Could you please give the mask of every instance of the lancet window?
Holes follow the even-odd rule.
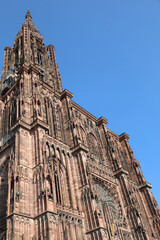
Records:
[[[61,192],[60,187],[59,178],[57,170],[56,169],[54,175],[55,181],[56,195],[56,200],[57,204],[61,204],[62,200],[61,202]]]
[[[61,109],[58,107],[57,111],[58,111],[59,122],[60,124],[61,138],[62,141],[65,142],[65,136],[64,129],[63,118]]]
[[[58,160],[61,160],[60,154],[60,150],[58,149],[56,149],[56,156]]]
[[[14,179],[12,175],[11,181],[10,194],[10,202],[13,203],[14,201]]]
[[[51,176],[47,176],[46,181],[46,188],[48,196],[48,197],[52,199],[53,197],[53,192],[52,181],[50,177]]]
[[[51,156],[52,158],[55,157],[55,149],[53,144],[52,143],[51,150]]]
[[[61,161],[64,166],[66,166],[65,155],[63,151],[62,154],[62,160]]]
[[[39,100],[37,102],[37,110],[38,116],[41,116],[41,104]]]
[[[50,156],[50,149],[48,141],[46,144],[46,158],[48,159]]]
[[[15,98],[12,104],[12,118],[11,125],[13,125],[16,120],[17,111],[17,107],[16,100]]]

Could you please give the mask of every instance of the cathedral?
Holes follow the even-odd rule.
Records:
[[[73,94],[68,90],[63,90],[61,79],[55,55],[55,49],[53,45],[46,46],[40,33],[32,21],[32,16],[28,10],[23,25],[16,36],[13,47],[5,47],[3,70],[0,85],[0,240],[156,240],[160,239],[160,211],[151,191],[151,184],[147,182],[142,172],[140,164],[136,159],[129,143],[129,136],[125,133],[118,135],[106,127],[108,121],[103,117],[97,118],[77,104],[72,100]]]

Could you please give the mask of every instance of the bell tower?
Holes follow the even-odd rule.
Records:
[[[6,46],[5,50],[3,70],[0,85],[0,181],[0,239],[54,239],[49,237],[50,231],[48,230],[50,227],[48,218],[55,220],[57,216],[56,204],[55,199],[54,180],[47,164],[44,163],[43,154],[48,154],[43,143],[45,135],[49,136],[64,142],[64,133],[61,128],[62,120],[59,124],[60,111],[54,104],[58,96],[59,100],[63,90],[60,75],[55,56],[55,50],[53,45],[46,46],[40,33],[32,21],[32,17],[29,10],[25,17],[25,21],[22,27],[16,36],[13,47]],[[35,170],[39,172],[35,175]]]

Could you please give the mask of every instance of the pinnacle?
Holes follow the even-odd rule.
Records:
[[[25,16],[25,22],[28,21],[28,22],[32,22],[32,17],[30,11],[28,10],[26,15]]]

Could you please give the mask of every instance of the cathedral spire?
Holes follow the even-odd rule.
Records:
[[[29,69],[31,65],[35,67],[39,73],[39,79],[46,82],[58,92],[62,92],[62,85],[59,70],[58,72],[58,67],[55,56],[55,50],[52,45],[46,46],[42,36],[32,21],[32,17],[30,11],[28,10],[25,16],[25,21],[18,33],[15,39],[13,47],[5,47],[5,55],[3,68],[2,81],[0,88],[0,92],[3,94],[14,84],[17,78],[18,70],[25,65]],[[12,79],[8,80],[8,79],[12,73]],[[7,88],[6,86],[7,83]]]
[[[26,15],[25,16],[25,22],[32,22],[32,17],[30,11],[28,10]]]

